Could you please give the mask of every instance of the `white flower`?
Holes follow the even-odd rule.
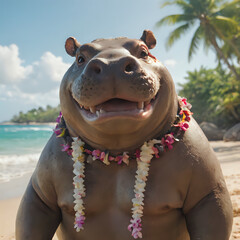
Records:
[[[84,180],[85,175],[84,174],[85,166],[84,162],[85,160],[83,150],[84,142],[82,141],[78,138],[73,138],[72,146],[71,146],[73,151],[72,154],[72,160],[74,161],[73,168],[73,172],[75,176],[73,178],[74,189],[74,193],[73,196],[75,200],[74,201],[75,218],[75,222],[74,229],[75,227],[77,232],[79,232],[82,228],[83,230],[82,224],[80,228],[78,222],[77,224],[77,219],[82,216],[86,214],[84,214],[84,209],[85,209],[83,205],[84,203],[82,198],[86,195],[85,191]]]
[[[154,141],[149,142],[151,143],[147,143],[145,142],[144,144],[141,148],[140,157],[140,161],[137,162],[137,167],[135,184],[134,188],[135,198],[132,199],[133,206],[131,210],[132,210],[132,216],[131,223],[129,226],[130,231],[132,232],[132,236],[136,236],[134,238],[140,237],[138,238],[142,238],[141,228],[139,228],[133,227],[132,223],[141,222],[141,217],[143,216],[144,196],[145,188],[151,160],[153,156],[154,153],[152,149],[154,142]],[[136,235],[137,232],[137,236]]]

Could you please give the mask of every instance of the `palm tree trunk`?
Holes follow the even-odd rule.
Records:
[[[234,66],[230,64],[228,60],[224,55],[217,42],[214,36],[210,37],[210,40],[217,53],[217,54],[219,57],[220,58],[223,60],[230,70],[236,77],[236,79],[240,81],[240,76],[237,72]]]

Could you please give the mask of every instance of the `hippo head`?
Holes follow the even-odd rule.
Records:
[[[156,39],[151,31],[145,30],[140,39],[131,39],[122,37],[113,39],[98,39],[86,44],[81,45],[75,38],[71,37],[66,40],[65,46],[67,53],[76,59],[63,78],[60,89],[60,99],[62,112],[71,136],[80,136],[82,139],[93,147],[103,150],[109,149],[112,152],[129,151],[143,144],[143,142],[159,135],[168,129],[174,121],[177,111],[177,98],[172,78],[166,69],[155,57],[150,54],[149,50],[155,47],[156,43]]]

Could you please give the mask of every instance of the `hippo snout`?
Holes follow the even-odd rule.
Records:
[[[89,61],[85,68],[78,79],[76,79],[73,85],[72,90],[74,97],[79,103],[83,105],[92,106],[113,98],[118,98],[136,102],[140,100],[145,101],[152,99],[159,87],[159,79],[155,76],[149,74],[144,70],[139,61],[139,60],[132,56],[124,56],[118,59],[111,60],[104,58],[95,58]]]
[[[92,78],[96,81],[103,81],[108,78],[115,79],[120,78],[137,77],[137,76],[141,71],[141,67],[138,61],[138,60],[131,56],[125,56],[115,60],[111,60],[104,58],[95,58],[89,61],[83,72],[86,78]]]

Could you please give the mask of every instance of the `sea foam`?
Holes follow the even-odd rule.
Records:
[[[11,179],[19,177],[27,173],[32,172],[36,166],[38,160],[40,155],[40,153],[34,153],[36,154],[16,155],[0,155],[0,182],[6,182],[11,180]]]
[[[51,132],[53,131],[53,127],[49,126],[48,128],[48,126],[44,127],[40,126],[42,127],[33,126],[29,127],[21,127],[17,126],[19,127],[7,127],[3,128],[3,131],[8,132],[14,132],[29,131],[44,131]]]

